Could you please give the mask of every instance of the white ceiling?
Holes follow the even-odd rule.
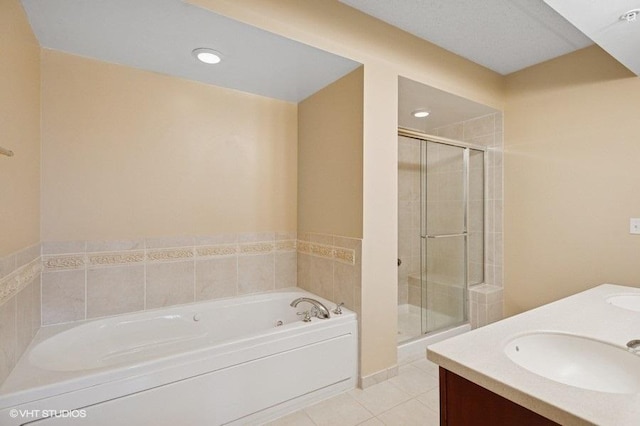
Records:
[[[398,124],[402,127],[427,132],[437,128],[497,112],[495,109],[440,90],[400,76],[399,85]],[[417,109],[425,109],[431,112],[427,118],[415,118],[410,114]]]
[[[571,52],[589,45],[593,42],[541,0],[340,0],[341,2],[426,40],[504,75]],[[573,0],[574,3],[606,3],[610,0],[593,1]]]
[[[32,27],[42,47],[184,78],[293,102],[298,102],[358,67],[358,63],[227,18],[204,9],[175,0],[21,0]],[[200,47],[214,48],[224,55],[223,62],[214,66],[201,65],[192,55],[192,50]]]
[[[544,0],[555,10],[587,35],[611,55],[637,75],[640,75],[640,15],[637,16],[635,21],[629,22],[619,18],[628,11],[640,9],[640,0],[619,0],[595,1],[573,0]]]

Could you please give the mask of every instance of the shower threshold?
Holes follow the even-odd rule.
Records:
[[[443,329],[434,331],[403,342],[398,345],[398,364],[400,365],[413,362],[417,360],[426,358],[426,348],[430,345],[467,332],[471,330],[471,325],[467,322]]]

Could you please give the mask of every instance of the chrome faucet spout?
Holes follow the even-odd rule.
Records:
[[[317,300],[310,298],[305,297],[301,297],[292,301],[290,305],[292,307],[297,307],[298,303],[305,302],[310,303],[313,307],[312,312],[317,318],[326,319],[330,317],[329,309],[323,304]]]

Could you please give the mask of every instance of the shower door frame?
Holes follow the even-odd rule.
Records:
[[[469,322],[468,292],[470,288],[469,281],[469,223],[469,185],[470,149],[483,152],[483,229],[482,233],[483,241],[482,282],[473,284],[472,286],[480,285],[486,282],[487,239],[486,234],[488,213],[487,208],[488,172],[488,147],[433,135],[402,127],[398,127],[398,135],[417,140],[421,142],[421,152],[420,157],[421,167],[425,168],[425,177],[421,179],[421,185],[426,192],[426,149],[424,149],[424,159],[422,145],[431,142],[452,146],[464,149],[463,156],[463,168],[464,226],[464,232],[459,236],[464,236],[465,243],[464,256],[464,286],[463,309],[463,323]],[[428,236],[426,230],[426,212],[420,216],[421,228],[421,245],[426,243]],[[426,331],[426,323],[424,319],[421,323],[422,334],[418,338],[430,333],[443,331],[461,324],[453,324],[438,330]],[[422,291],[426,291],[422,282],[423,278],[422,267],[423,256],[421,256],[420,274]],[[421,297],[422,303],[425,297]]]

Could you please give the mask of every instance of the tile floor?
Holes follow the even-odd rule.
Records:
[[[400,366],[398,376],[364,390],[356,389],[333,397],[271,422],[268,426],[309,426],[332,425],[348,426],[361,425],[365,426],[386,425],[409,426],[413,425],[426,426],[439,426],[439,407],[438,366],[425,359]]]

